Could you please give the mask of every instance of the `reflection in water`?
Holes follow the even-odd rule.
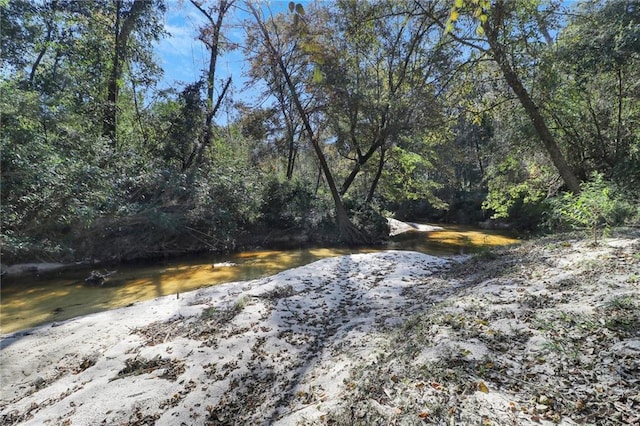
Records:
[[[64,272],[44,278],[25,276],[2,282],[0,308],[0,333],[7,333],[49,322],[61,321],[78,316],[124,306],[137,302],[162,296],[190,291],[206,286],[228,282],[241,281],[262,277],[328,257],[388,249],[401,250],[412,250],[439,256],[473,252],[483,247],[511,244],[519,240],[495,232],[448,226],[445,230],[427,233],[408,233],[396,237],[385,246],[353,250],[344,248],[329,249],[325,248],[286,250],[247,251],[225,257],[211,256],[153,266],[128,265],[119,267],[117,273],[107,279],[102,287],[90,287],[84,281],[91,271],[87,270]]]

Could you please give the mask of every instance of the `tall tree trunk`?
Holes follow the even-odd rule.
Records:
[[[292,123],[288,122],[287,125],[288,152],[287,167],[286,176],[288,181],[292,179],[297,151],[295,144],[295,132]]]
[[[110,73],[107,85],[107,100],[104,108],[103,117],[103,136],[107,137],[111,141],[113,148],[117,147],[117,106],[119,91],[119,83],[122,77],[124,63],[127,59],[127,48],[130,36],[134,29],[137,22],[147,9],[151,7],[152,3],[146,0],[135,0],[128,11],[122,11],[122,0],[117,0],[115,4],[114,45],[114,50]]]
[[[572,193],[580,193],[580,185],[578,180],[571,168],[568,164],[554,137],[548,127],[539,109],[524,86],[511,64],[503,47],[498,40],[498,30],[504,5],[500,2],[496,2],[492,9],[497,18],[494,15],[494,20],[499,21],[492,26],[488,20],[481,24],[486,35],[493,58],[500,68],[507,83],[516,95],[531,121],[538,136],[543,144],[566,186]]]
[[[385,158],[386,150],[383,145],[380,147],[379,160],[377,170],[373,180],[368,194],[366,200],[367,205],[372,202],[381,176],[384,168],[385,162]]]
[[[29,77],[29,84],[32,85],[34,84],[36,72],[39,65],[47,50],[52,39],[54,27],[54,20],[57,7],[57,0],[52,0],[49,6],[50,11],[47,12],[51,15],[46,19],[46,25],[45,23],[47,29],[45,38],[41,49],[37,57],[32,66],[31,71]]]
[[[621,161],[628,153],[628,148],[623,144],[622,137],[622,123],[623,101],[623,83],[622,66],[618,65],[616,72],[617,80],[617,113],[616,136],[614,157],[616,162]]]
[[[330,190],[334,203],[336,211],[336,221],[341,236],[345,242],[353,244],[361,244],[370,242],[369,236],[359,229],[355,227],[349,218],[342,199],[336,185],[335,181],[317,137],[311,126],[309,118],[299,98],[295,86],[283,61],[282,57],[273,45],[269,34],[259,14],[251,2],[246,3],[255,18],[264,38],[267,47],[271,54],[271,59],[275,62],[283,77],[291,94],[292,100],[302,120],[303,127],[311,143]]]
[[[207,96],[206,97],[207,107],[205,119],[205,130],[198,144],[194,149],[184,167],[185,170],[190,168],[194,165],[200,165],[204,156],[205,149],[210,145],[213,137],[213,119],[221,106],[225,96],[230,86],[232,80],[230,76],[225,83],[220,94],[214,104],[216,70],[217,66],[217,60],[220,50],[220,40],[222,32],[222,28],[225,16],[235,2],[235,0],[219,0],[216,6],[207,10],[203,5],[203,1],[190,0],[191,4],[199,10],[208,19],[210,32],[209,31],[201,33],[199,39],[206,45],[210,52],[209,63],[206,80],[206,84]],[[192,174],[196,172],[193,169]],[[214,16],[214,12],[218,13]]]

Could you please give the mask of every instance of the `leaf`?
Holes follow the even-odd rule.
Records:
[[[435,382],[432,382],[431,385],[435,390],[441,390],[443,389],[443,385],[439,383]]]
[[[422,419],[426,419],[429,415],[430,414],[426,412],[422,412],[417,416]]]
[[[316,66],[314,69],[313,73],[313,77],[312,79],[314,83],[321,83],[323,80],[323,76],[321,71],[319,67]]]
[[[459,16],[459,12],[456,10],[452,10],[451,12],[450,19],[452,22],[456,22]]]
[[[458,8],[462,8],[464,5],[464,0],[455,0],[455,7]]]
[[[445,32],[446,33],[448,33],[453,31],[454,27],[453,23],[449,21],[446,23]]]
[[[478,382],[477,387],[479,391],[484,393],[488,393],[489,391],[488,387],[483,383],[485,382]]]
[[[298,14],[303,15],[305,14],[305,12],[304,8],[302,4],[298,3],[297,5],[296,3],[295,9]]]
[[[478,26],[476,29],[476,34],[481,37],[485,35],[485,32],[482,26]]]
[[[292,0],[290,3],[289,1],[288,7],[290,12],[293,12],[295,8],[295,4]]]

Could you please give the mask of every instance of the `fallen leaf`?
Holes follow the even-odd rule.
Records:
[[[417,416],[422,419],[426,419],[429,415],[430,414],[426,412],[422,412]]]
[[[478,390],[484,393],[488,393],[489,391],[488,387],[483,383],[485,382],[478,382],[477,386]]]

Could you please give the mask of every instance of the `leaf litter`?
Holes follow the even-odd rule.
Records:
[[[474,256],[443,259],[412,252],[383,252],[326,259],[263,279],[211,287],[177,297],[167,297],[125,308],[71,320],[57,327],[44,326],[22,334],[3,336],[1,424],[246,424],[637,424],[640,420],[640,236],[637,230],[620,231],[596,247],[574,234],[544,238]]]

